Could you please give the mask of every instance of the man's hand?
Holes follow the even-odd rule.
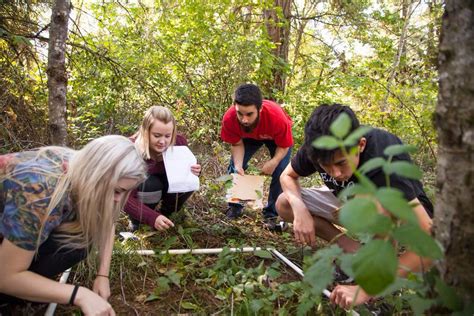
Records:
[[[164,215],[160,215],[156,218],[154,228],[161,231],[166,230],[172,227],[174,227],[174,223],[165,216]]]
[[[372,297],[366,293],[363,289],[356,285],[337,285],[332,292],[330,297],[330,301],[334,304],[340,305],[339,306],[344,309],[349,309],[352,305],[356,306],[364,303],[370,300]]]
[[[261,170],[262,172],[263,173],[267,175],[272,175],[275,169],[278,165],[278,161],[277,163],[274,159],[270,159],[264,164]]]
[[[316,242],[315,235],[314,220],[309,212],[301,212],[301,214],[294,214],[293,229],[295,237],[296,242],[304,245],[315,246],[315,240]]]
[[[245,170],[240,166],[235,166],[235,170],[237,174],[238,172],[238,174],[243,176],[244,174],[245,176]]]

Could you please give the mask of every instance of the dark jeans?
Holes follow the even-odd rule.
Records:
[[[272,174],[267,206],[263,210],[263,214],[265,218],[273,218],[278,216],[275,206],[276,200],[282,191],[279,179],[282,172],[286,167],[290,160],[292,147],[290,147],[287,153],[277,166]],[[248,162],[251,158],[260,148],[263,144],[267,147],[272,158],[274,157],[277,146],[273,140],[257,140],[248,138],[244,138],[243,140],[245,152],[244,151],[243,168],[245,171],[248,166]],[[235,167],[232,157],[228,169],[228,173],[235,173]],[[233,203],[229,203],[229,206],[243,207],[243,204]]]
[[[61,273],[70,268],[81,261],[86,258],[87,253],[86,249],[81,249],[59,248],[63,245],[50,236],[38,249],[38,254],[32,258],[33,260],[28,270],[48,278],[53,279]],[[25,303],[25,301],[19,298],[0,293],[0,304],[8,303],[19,304]]]
[[[165,193],[168,189],[168,183],[166,175],[150,175],[147,179],[143,184],[139,186],[138,191],[138,195],[142,192],[156,192],[156,193],[161,191],[161,198],[153,202],[149,203],[144,202],[145,205],[154,210],[161,201],[160,211],[163,215],[168,216],[175,212],[180,210],[188,198],[192,195],[194,191],[189,192],[177,193]],[[129,216],[132,223],[138,228],[140,221]]]

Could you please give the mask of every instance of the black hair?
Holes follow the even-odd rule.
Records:
[[[251,84],[242,84],[235,90],[234,95],[234,104],[236,104],[244,106],[255,105],[258,111],[262,108],[262,95],[260,90],[257,85]]]
[[[305,135],[304,144],[306,151],[313,163],[327,163],[331,162],[336,152],[341,149],[337,148],[331,150],[321,149],[313,147],[312,144],[316,139],[322,136],[331,135],[330,128],[331,124],[337,119],[340,114],[345,113],[351,118],[351,126],[350,133],[360,126],[360,123],[352,109],[348,106],[343,105],[336,103],[332,104],[322,104],[315,108],[305,126]]]

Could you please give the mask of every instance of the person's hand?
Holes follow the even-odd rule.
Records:
[[[315,246],[316,239],[315,236],[314,220],[310,213],[307,211],[294,216],[293,226],[293,230],[295,237],[296,242],[303,245]]]
[[[97,276],[94,281],[92,290],[104,299],[108,300],[111,294],[110,289],[110,283],[109,278],[102,276]]]
[[[156,218],[154,228],[161,231],[166,230],[172,227],[174,227],[174,223],[165,216],[164,215],[160,215]]]
[[[272,159],[271,159],[264,163],[264,164],[261,170],[262,172],[263,173],[267,175],[272,175],[274,171],[278,164],[278,162],[276,162]]]
[[[238,172],[238,174],[243,176],[244,174],[245,176],[245,171],[242,167],[238,166],[235,166],[235,170],[237,174]]]
[[[355,306],[362,304],[370,300],[372,297],[369,295],[361,288],[357,285],[337,285],[332,292],[330,297],[330,301],[334,304],[338,305],[344,309],[349,309],[352,305]]]
[[[196,164],[191,166],[191,171],[194,175],[199,176],[201,172],[201,166],[200,164]]]
[[[80,307],[85,316],[91,316],[89,315],[97,316],[114,316],[116,315],[111,305],[103,298],[97,294],[90,290],[84,287],[79,287],[74,303],[76,306]]]

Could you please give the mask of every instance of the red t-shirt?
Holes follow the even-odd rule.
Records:
[[[292,126],[292,120],[284,110],[275,102],[268,100],[263,100],[260,116],[260,119],[257,125],[251,133],[247,133],[243,131],[239,123],[234,105],[231,106],[226,112],[222,120],[221,135],[221,139],[225,142],[232,144],[239,142],[243,138],[250,138],[258,140],[273,140],[278,147],[286,148],[293,145]]]

